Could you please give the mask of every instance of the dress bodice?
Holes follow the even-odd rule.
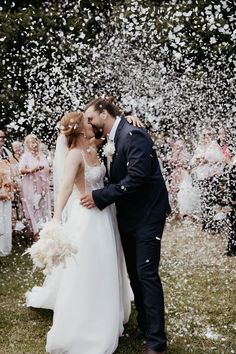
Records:
[[[87,192],[101,188],[105,187],[104,186],[104,179],[106,171],[104,164],[92,166],[88,165],[84,157],[84,173],[85,177],[86,189]]]
[[[99,189],[104,187],[104,179],[106,171],[105,165],[103,163],[99,165],[90,166],[87,162],[83,154],[82,154],[84,162],[84,167],[85,189],[85,193],[88,193],[94,190]],[[81,193],[77,185],[75,184],[74,183],[73,192],[68,201],[66,206],[63,211],[63,219],[65,222],[68,218],[68,214],[69,215],[73,206],[74,201],[81,198]]]

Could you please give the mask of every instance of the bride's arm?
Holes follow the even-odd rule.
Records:
[[[78,149],[73,149],[68,152],[65,162],[64,173],[61,185],[58,193],[57,200],[55,208],[53,220],[61,222],[61,218],[62,212],[72,192],[76,176],[79,168],[82,162],[81,155]]]
[[[130,115],[129,115],[125,116],[125,117],[128,122],[129,123],[135,126],[139,127],[144,128],[144,124],[142,122],[138,117]]]

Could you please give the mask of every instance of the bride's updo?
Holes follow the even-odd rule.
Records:
[[[62,118],[60,122],[60,127],[61,133],[62,133],[66,136],[68,144],[69,149],[70,148],[74,147],[79,134],[81,134],[81,131],[83,127],[83,113],[79,111],[75,111],[77,112],[72,112],[65,114]]]

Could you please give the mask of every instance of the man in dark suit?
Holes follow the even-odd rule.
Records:
[[[155,151],[153,147],[153,142],[148,133],[143,129],[129,125],[125,119],[121,117],[118,107],[108,100],[99,98],[89,103],[85,110],[85,114],[94,130],[96,138],[107,137],[110,145],[114,144],[113,155],[109,162],[109,154],[107,167],[108,171],[109,183],[103,188],[92,192],[81,199],[81,204],[89,208],[97,206],[100,210],[115,202],[117,213],[117,219],[132,289],[134,293],[136,309],[138,314],[137,318],[139,329],[145,336],[147,341],[146,354],[164,353],[166,348],[166,340],[164,318],[164,300],[162,286],[158,271],[160,256],[161,240],[166,218],[170,211],[167,191]],[[109,152],[108,146],[104,150]]]

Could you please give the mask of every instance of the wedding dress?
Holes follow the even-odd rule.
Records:
[[[66,267],[58,266],[51,274],[47,276],[42,287],[35,287],[25,295],[27,306],[50,309],[54,310],[53,324],[47,336],[46,352],[54,354],[112,354],[118,346],[118,339],[123,331],[123,323],[127,322],[130,314],[130,307],[131,293],[119,234],[114,211],[111,206],[101,211],[97,208],[87,209],[80,205],[80,192],[75,185],[67,205],[67,211],[68,217],[65,225],[72,242],[78,246],[78,252],[75,257],[68,258]],[[102,187],[105,173],[105,166],[89,166],[84,157],[86,188],[88,192]]]

